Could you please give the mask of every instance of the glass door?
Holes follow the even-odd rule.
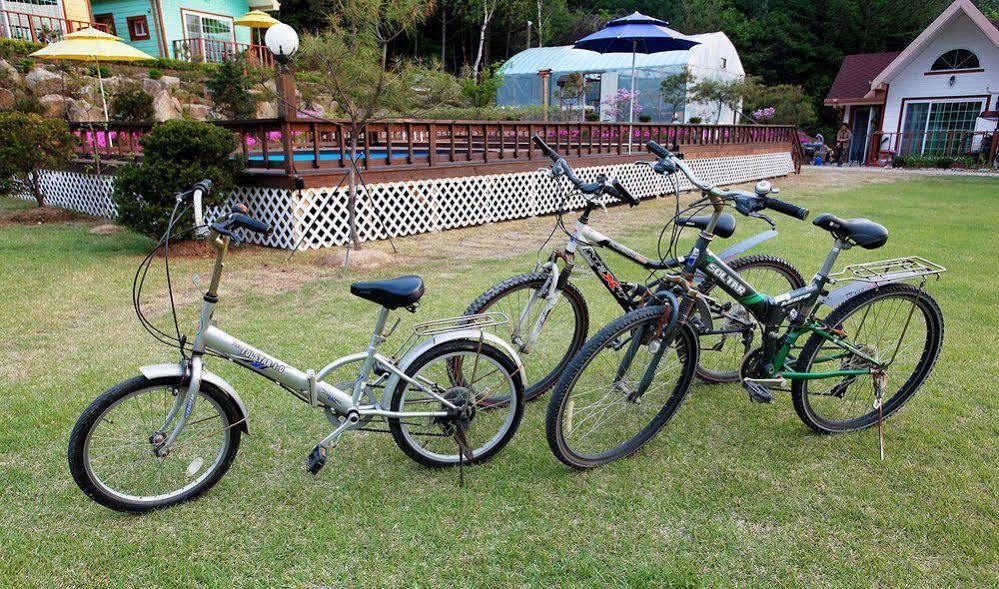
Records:
[[[191,58],[207,62],[220,62],[232,58],[235,53],[235,47],[233,29],[233,22],[231,18],[184,11],[185,36],[188,42],[188,50]]]

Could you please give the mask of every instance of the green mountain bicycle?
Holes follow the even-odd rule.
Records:
[[[832,234],[834,245],[810,284],[773,297],[759,292],[708,248],[726,205],[745,215],[767,209],[805,220],[808,210],[763,194],[722,190],[698,179],[683,161],[653,141],[647,147],[659,158],[653,165],[669,175],[682,171],[703,194],[699,203],[708,202],[714,212],[688,255],[681,275],[663,277],[681,288],[679,297],[668,291],[657,292],[661,304],[633,310],[607,325],[585,344],[561,376],[548,407],[546,429],[549,445],[560,461],[579,469],[592,468],[633,454],[661,430],[677,410],[690,387],[698,360],[696,332],[689,321],[704,294],[692,282],[698,270],[714,277],[721,289],[745,306],[762,327],[762,345],[744,356],[739,377],[752,402],[772,402],[776,390],[790,390],[797,415],[816,432],[827,433],[854,431],[880,424],[908,401],[929,376],[939,356],[945,326],[940,308],[924,288],[927,278],[945,272],[944,267],[915,256],[854,265],[834,274],[830,273],[840,252],[856,246],[873,250],[887,243],[888,230],[868,219],[842,219],[830,214],[819,215],[812,224]],[[818,318],[820,302],[835,308],[827,317]],[[853,282],[830,293],[826,287],[838,282]],[[882,431],[881,454],[885,456]]]

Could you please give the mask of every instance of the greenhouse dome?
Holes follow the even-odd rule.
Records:
[[[497,72],[504,78],[497,96],[497,105],[510,107],[543,106],[543,89],[547,86],[550,108],[557,117],[568,120],[581,120],[583,113],[597,113],[602,121],[627,120],[627,101],[621,108],[616,97],[619,91],[629,91],[631,82],[632,57],[630,53],[602,54],[569,46],[528,48],[510,58]],[[708,79],[732,80],[745,78],[745,73],[735,47],[723,32],[688,36],[700,43],[688,50],[636,55],[635,59],[637,100],[636,115],[658,122],[674,121],[673,105],[664,103],[659,83],[669,75],[688,70],[699,80]],[[706,122],[733,123],[736,115],[730,107],[723,107],[719,114],[717,105],[688,103],[677,108],[675,121],[687,122],[696,116]]]

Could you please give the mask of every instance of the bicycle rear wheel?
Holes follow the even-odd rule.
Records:
[[[940,308],[928,293],[906,284],[889,284],[853,297],[835,309],[824,321],[829,325],[844,330],[850,342],[878,360],[894,359],[885,371],[887,380],[882,400],[881,415],[884,419],[899,410],[915,393],[930,374],[939,356],[943,340],[944,324]],[[797,415],[810,427],[821,434],[860,430],[876,424],[879,418],[873,377],[868,375],[813,380],[796,380],[792,387],[792,398]],[[795,370],[800,372],[869,367],[861,358],[851,355],[844,356],[844,350],[817,335],[811,335],[803,348]]]
[[[701,380],[711,383],[739,382],[739,370],[742,360],[747,353],[761,344],[760,330],[755,319],[741,304],[719,288],[716,282],[709,278],[701,286],[701,291],[715,299],[719,305],[730,305],[729,310],[723,314],[714,314],[706,320],[702,317],[702,323],[710,322],[712,330],[734,332],[699,336],[700,354],[697,375]],[[737,272],[759,292],[777,294],[803,287],[805,283],[797,269],[787,261],[777,257],[766,255],[756,255],[739,258],[729,262],[729,266]]]
[[[696,337],[687,325],[679,325],[671,343],[664,344],[657,334],[667,307],[642,307],[626,314],[601,329],[572,360],[560,379],[549,403],[546,422],[546,434],[551,451],[564,463],[576,469],[593,468],[633,454],[651,439],[673,416],[691,385],[698,357]],[[646,378],[648,384],[643,393],[640,384]]]
[[[238,450],[241,432],[236,425],[241,418],[239,411],[229,397],[209,383],[203,383],[185,427],[174,442],[168,455],[158,457],[153,439],[170,409],[176,394],[184,394],[186,387],[179,376],[150,380],[140,376],[121,383],[98,397],[81,415],[70,437],[68,456],[70,470],[77,485],[96,502],[117,511],[140,512],[167,507],[196,498],[217,483],[229,468]]]

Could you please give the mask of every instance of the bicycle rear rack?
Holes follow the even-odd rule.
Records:
[[[413,326],[413,332],[418,338],[469,329],[484,329],[508,323],[510,319],[502,312],[488,312],[479,314],[467,315],[418,323]]]
[[[920,257],[913,256],[865,263],[847,265],[839,272],[830,274],[829,278],[834,282],[853,281],[872,283],[884,283],[901,281],[930,276],[937,276],[946,271],[944,267]]]

